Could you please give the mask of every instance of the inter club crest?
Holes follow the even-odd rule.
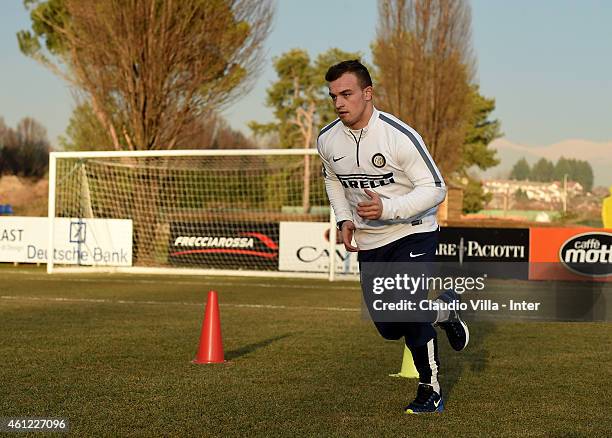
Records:
[[[380,168],[384,167],[386,163],[386,160],[384,156],[380,153],[376,153],[372,158],[372,162],[375,167]]]

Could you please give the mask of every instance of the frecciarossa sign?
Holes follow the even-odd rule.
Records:
[[[195,266],[203,268],[269,270],[276,270],[278,263],[278,223],[257,223],[251,222],[233,223],[171,222],[170,227],[170,233],[168,245],[168,259],[171,264]]]

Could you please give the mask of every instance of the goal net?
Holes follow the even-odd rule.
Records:
[[[335,231],[321,174],[321,164],[315,150],[191,150],[185,151],[97,152],[53,152],[50,159],[49,230],[48,271],[82,271],[87,268],[132,272],[245,274],[250,275],[282,275],[293,276],[297,273],[319,276],[356,272],[356,263],[334,239]]]

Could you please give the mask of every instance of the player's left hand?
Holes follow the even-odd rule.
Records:
[[[380,197],[377,193],[372,191],[368,189],[365,189],[365,193],[370,197],[370,201],[360,202],[357,206],[357,214],[364,219],[375,220],[379,219],[382,215],[383,207],[382,201]]]

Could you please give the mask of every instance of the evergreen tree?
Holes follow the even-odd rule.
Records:
[[[531,171],[531,179],[535,181],[545,182],[549,182],[553,181],[554,177],[554,170],[555,166],[552,162],[544,158],[540,158],[534,165]]]
[[[573,178],[571,179],[580,183],[587,192],[590,192],[593,186],[593,173],[591,165],[587,162],[582,160],[578,160],[576,164],[576,170]]]
[[[314,141],[320,129],[336,118],[335,112],[331,100],[328,95],[327,85],[324,77],[327,70],[330,66],[344,60],[361,58],[359,53],[346,52],[332,48],[318,56],[313,62],[307,52],[301,49],[293,49],[274,59],[274,65],[278,79],[268,88],[267,93],[266,105],[274,110],[275,121],[263,124],[253,121],[249,123],[249,127],[256,136],[276,134],[282,148],[307,148],[314,147]]]
[[[563,181],[565,175],[568,175],[568,178],[571,178],[573,173],[572,168],[570,161],[564,157],[560,157],[555,165],[553,175],[553,179],[556,181]]]
[[[510,179],[522,181],[523,180],[527,180],[531,178],[531,169],[528,163],[524,157],[515,163],[511,171],[510,175]]]
[[[475,213],[483,209],[486,203],[490,201],[492,197],[492,193],[484,193],[481,181],[470,177],[468,177],[468,181],[463,190],[463,207],[462,209],[463,213]]]

